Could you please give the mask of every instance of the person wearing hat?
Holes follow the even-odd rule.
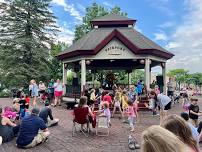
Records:
[[[36,146],[37,145],[46,141],[48,136],[50,135],[50,132],[49,132],[47,127],[44,122],[43,119],[38,116],[40,111],[38,108],[33,108],[31,111],[31,115],[28,116],[23,119],[22,120],[20,128],[18,137],[17,138],[16,143],[17,147],[22,148],[31,148]]]
[[[52,115],[52,109],[50,108],[48,100],[45,102],[45,107],[42,108],[39,114],[39,118],[40,116],[44,121],[47,126],[47,127],[51,127],[57,125],[59,121],[59,119],[54,119]]]

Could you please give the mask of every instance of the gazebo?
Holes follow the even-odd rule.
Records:
[[[135,69],[145,69],[145,78],[144,82],[149,89],[150,85],[151,73],[151,68],[160,65],[162,68],[162,73],[164,85],[163,90],[166,94],[166,61],[174,56],[174,55],[152,41],[143,35],[134,28],[136,20],[128,18],[124,16],[111,14],[105,16],[97,18],[91,21],[92,30],[70,46],[68,49],[61,53],[57,56],[63,63],[63,83],[67,84],[67,67],[70,65],[77,69],[81,69],[81,92],[83,92],[85,88],[86,82],[86,70],[112,70],[114,69],[119,70],[119,69],[131,71]]]

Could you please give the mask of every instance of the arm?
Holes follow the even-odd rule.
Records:
[[[12,127],[18,126],[9,120],[11,119],[9,119],[5,117],[4,116],[3,124],[8,125]]]
[[[197,113],[191,110],[190,109],[190,113],[194,114],[195,115],[201,116],[202,114],[201,113]]]
[[[91,110],[92,109],[88,108],[89,114],[93,119],[94,115]]]

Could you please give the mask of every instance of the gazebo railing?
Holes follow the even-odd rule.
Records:
[[[80,85],[76,86],[70,85],[66,85],[66,91],[65,96],[75,98],[75,96],[78,97],[82,96],[81,95],[81,86]]]

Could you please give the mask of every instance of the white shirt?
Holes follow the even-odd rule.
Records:
[[[62,83],[54,83],[54,89],[55,87],[54,91],[63,91],[63,87]]]
[[[167,96],[163,94],[158,94],[157,97],[157,105],[158,105],[162,108],[164,108],[170,101],[171,103],[171,98],[170,98]]]

